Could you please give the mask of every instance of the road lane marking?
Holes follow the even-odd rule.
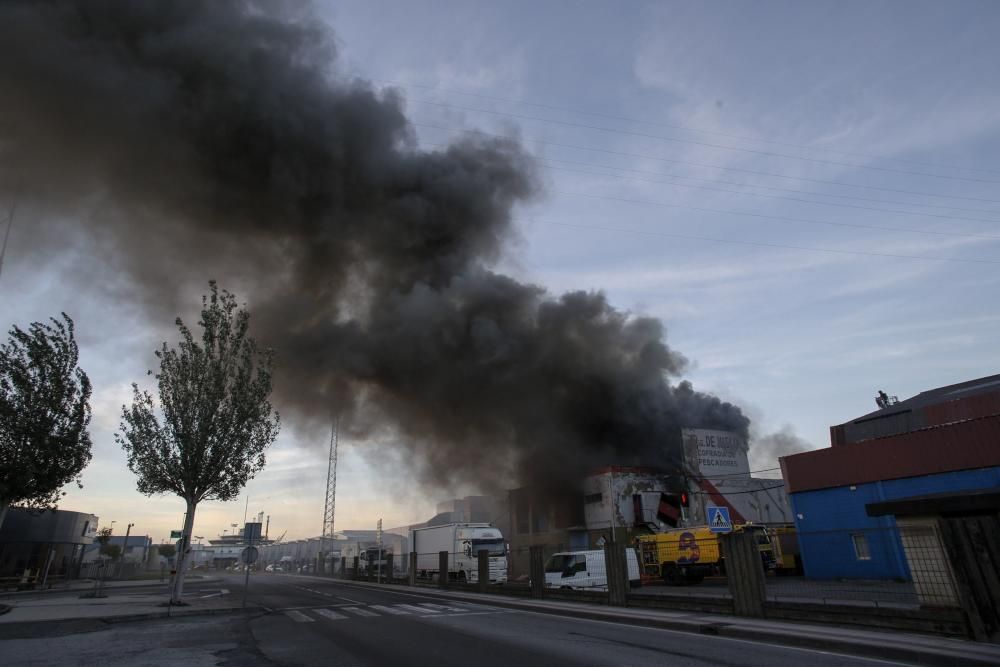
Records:
[[[335,607],[340,607],[351,606],[346,604],[314,604],[310,605],[297,606],[283,607],[271,610],[277,612],[283,612],[291,610],[310,610],[318,608]]]
[[[366,617],[375,617],[379,616],[379,614],[368,610],[355,607],[342,607],[341,610],[346,611],[359,616]]]
[[[293,610],[285,611],[285,615],[297,622],[315,622],[312,618],[299,611]]]
[[[227,589],[221,589],[216,592],[205,595],[199,596],[199,599],[204,599],[223,596],[228,594],[231,592]],[[203,592],[202,590],[197,592]]]
[[[331,620],[342,620],[348,618],[346,615],[340,614],[328,609],[315,609],[314,612],[327,618]]]
[[[395,615],[408,615],[412,612],[402,609],[381,605],[371,605],[371,609],[376,609],[384,613],[387,613]]]
[[[472,610],[470,610],[458,607],[443,605],[428,603],[421,603],[420,606],[427,607],[439,610],[454,612],[468,612]]]
[[[396,607],[408,610],[414,612],[426,615],[429,614],[436,614],[440,613],[438,610],[426,608],[420,606],[404,604],[397,604]]]
[[[492,615],[516,613],[517,610],[498,610],[494,611],[473,612],[459,613],[450,613],[442,614],[430,617],[431,618],[460,617],[479,615]]]
[[[338,599],[344,600],[350,603],[355,604],[363,605],[367,603],[359,601],[358,601],[347,598],[342,596],[338,596]]]

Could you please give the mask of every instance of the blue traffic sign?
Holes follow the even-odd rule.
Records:
[[[706,513],[710,530],[714,533],[728,533],[732,531],[732,524],[728,507],[707,506]]]

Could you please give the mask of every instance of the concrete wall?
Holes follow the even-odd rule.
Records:
[[[58,543],[87,545],[91,543],[96,535],[98,521],[98,517],[91,514],[61,510],[47,511],[33,510],[17,507],[11,507],[0,531],[0,543]]]
[[[790,494],[806,576],[817,578],[910,579],[910,574],[897,527],[892,517],[868,517],[865,508],[866,504],[929,494],[1000,487],[1000,466],[893,480]],[[854,535],[863,535],[868,547],[868,560],[859,559],[854,546]]]
[[[714,479],[692,480],[690,484],[690,507],[687,513],[688,525],[698,525],[706,523],[705,509],[706,505],[729,506],[734,521],[770,524],[793,523],[793,514],[783,479],[776,479],[744,477]]]

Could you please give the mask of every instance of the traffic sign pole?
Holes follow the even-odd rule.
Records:
[[[257,561],[259,553],[255,547],[251,546],[247,546],[241,553],[241,562],[243,562],[246,569],[245,574],[245,581],[242,605],[245,609],[246,606],[250,572],[250,565],[254,564]]]

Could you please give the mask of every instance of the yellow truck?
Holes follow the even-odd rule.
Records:
[[[648,577],[661,577],[668,584],[674,585],[699,583],[707,576],[725,574],[725,565],[718,533],[713,533],[707,525],[669,530],[655,534],[641,536],[637,538],[643,574]],[[753,531],[765,570],[773,570],[776,566],[775,550],[765,526],[746,524],[734,526],[734,531]]]
[[[796,528],[792,525],[768,527],[768,532],[775,550],[777,562],[776,575],[803,575],[803,566],[801,558]]]

